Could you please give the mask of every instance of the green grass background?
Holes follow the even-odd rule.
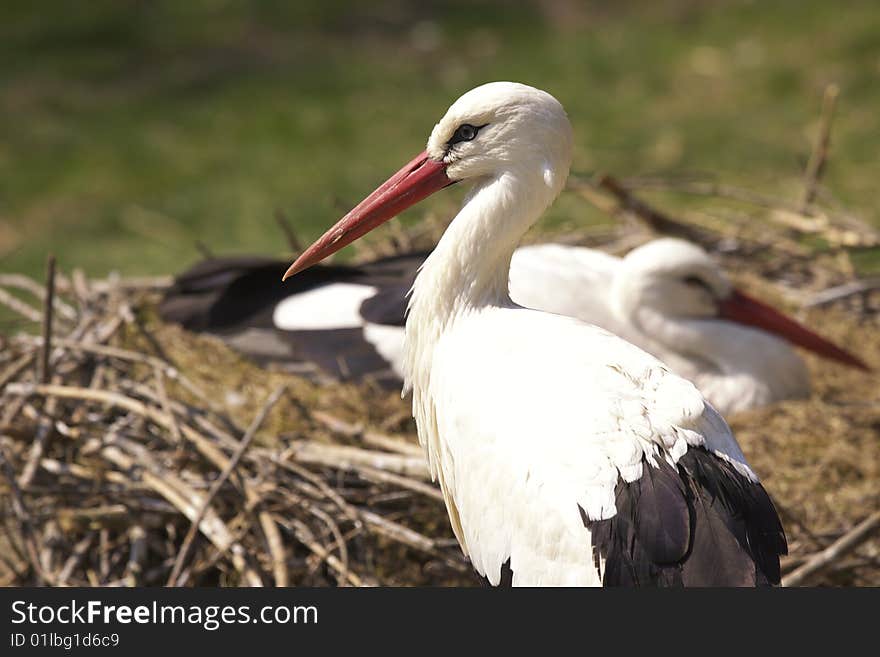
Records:
[[[115,269],[130,275],[175,272],[198,257],[194,244],[200,240],[216,252],[258,251],[285,254],[286,247],[272,216],[277,209],[286,213],[304,238],[313,238],[423,145],[430,128],[457,95],[482,82],[507,78],[539,86],[555,94],[568,109],[576,129],[575,169],[629,175],[710,172],[724,180],[796,199],[818,119],[824,85],[835,81],[841,89],[826,184],[850,209],[880,226],[876,197],[880,143],[880,4],[875,0],[832,2],[826,0],[619,2],[382,1],[378,2],[197,0],[93,0],[81,2],[5,0],[0,7],[0,270],[40,275],[47,252],[56,252],[63,267],[81,266],[95,276]],[[603,219],[572,195],[554,206],[549,221],[597,222]],[[463,192],[455,189],[431,202],[438,212],[451,212]]]

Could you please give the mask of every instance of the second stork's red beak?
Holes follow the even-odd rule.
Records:
[[[749,296],[738,290],[734,290],[731,295],[722,301],[719,306],[719,316],[725,319],[758,328],[781,337],[818,355],[864,371],[870,371],[869,367],[860,359],[822,337],[801,324],[770,306]]]
[[[413,159],[355,207],[298,257],[284,275],[283,280],[319,262],[435,192],[456,182],[447,177],[445,163],[430,159],[426,151]]]

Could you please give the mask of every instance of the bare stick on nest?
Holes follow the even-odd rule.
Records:
[[[232,456],[227,466],[211,487],[200,509],[193,520],[177,556],[174,566],[166,584],[171,587],[177,582],[199,526],[205,515],[211,503],[233,472],[272,408],[286,390],[286,386],[281,384],[270,396],[243,437],[236,452]]]
[[[39,557],[39,542],[30,514],[27,509],[16,481],[14,471],[1,444],[0,447],[0,471],[5,476],[11,494],[12,508],[19,521],[25,544],[27,556],[39,584],[47,583],[48,579],[42,567]]]
[[[588,181],[571,179],[572,188],[585,199],[597,205],[601,210],[614,214],[622,210],[630,213],[644,224],[652,231],[662,234],[672,235],[698,242],[705,242],[705,234],[693,227],[676,220],[651,206],[628,190],[621,182],[611,175],[602,174],[595,185]],[[617,207],[609,207],[609,203],[603,203],[596,198],[596,189],[610,193],[617,202]]]
[[[51,376],[50,365],[52,330],[54,313],[55,281],[56,261],[55,256],[50,254],[47,260],[46,285],[46,292],[43,311],[42,332],[43,339],[40,363],[39,381],[45,384],[49,382]]]
[[[46,288],[42,320],[42,343],[39,362],[38,381],[43,384],[49,384],[51,376],[51,363],[55,292],[56,266],[56,260],[54,255],[50,254],[47,259],[46,280]],[[46,446],[53,433],[53,425],[51,417],[55,412],[56,400],[52,398],[45,403],[44,410],[47,416],[40,424],[33,442],[28,460],[18,482],[21,489],[27,489],[30,485],[37,470]]]
[[[870,516],[825,549],[815,555],[783,579],[783,586],[791,587],[801,585],[811,576],[826,569],[843,556],[869,539],[880,527],[880,511],[876,511]]]
[[[800,202],[800,213],[807,215],[815,198],[819,181],[823,173],[829,150],[832,121],[837,98],[839,94],[839,87],[835,84],[830,84],[825,88],[819,132],[805,172],[804,181],[804,187]]]
[[[803,304],[803,307],[824,306],[855,295],[880,289],[880,277],[865,278],[829,288],[816,293]]]

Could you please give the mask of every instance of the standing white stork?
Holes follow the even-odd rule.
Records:
[[[518,247],[512,256],[510,272],[510,297],[521,306],[575,317],[605,329],[652,354],[678,374],[690,380],[722,415],[809,395],[809,372],[793,345],[855,368],[868,369],[862,361],[784,314],[734,288],[721,267],[699,246],[679,239],[661,238],[635,248],[621,259],[586,247],[545,244]],[[418,252],[383,258],[356,266],[317,265],[285,287],[269,286],[288,268],[284,262],[258,257],[228,257],[205,260],[177,277],[158,308],[162,317],[193,330],[216,333],[234,347],[259,361],[289,364],[299,372],[307,362],[334,378],[356,380],[369,379],[387,386],[397,386],[403,377],[403,351],[406,296],[427,253]]]
[[[309,267],[434,192],[462,179],[474,182],[462,208],[422,267],[413,287],[405,337],[405,385],[413,390],[413,412],[433,475],[439,480],[456,536],[478,572],[495,585],[507,576],[514,585],[753,585],[779,581],[779,555],[786,552],[785,536],[773,504],[749,466],[728,427],[692,384],[670,372],[660,361],[608,332],[575,319],[519,307],[508,296],[508,271],[516,243],[561,191],[571,162],[572,129],[561,104],[551,95],[525,85],[503,82],[480,86],[459,98],[434,128],[426,149],[333,226],[289,268],[286,277]]]

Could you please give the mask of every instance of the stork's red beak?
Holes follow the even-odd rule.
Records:
[[[356,206],[304,252],[299,257],[284,274],[283,280],[321,261],[435,192],[454,183],[446,174],[446,165],[429,158],[427,152],[422,152]]]
[[[871,371],[863,361],[810,330],[792,318],[788,317],[772,307],[735,289],[730,296],[722,301],[719,306],[720,317],[742,324],[756,327],[781,337],[818,355],[864,371]]]

